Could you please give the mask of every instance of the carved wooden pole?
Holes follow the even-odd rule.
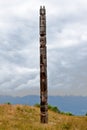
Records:
[[[41,5],[40,10],[40,113],[41,111],[40,116],[41,123],[48,123],[48,110],[47,95],[47,61],[46,46],[46,11],[44,6],[42,7]]]

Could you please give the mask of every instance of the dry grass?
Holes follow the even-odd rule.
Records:
[[[0,105],[0,130],[87,130],[87,118],[86,116],[80,117],[82,116],[69,116],[60,114],[50,111],[49,112],[49,123],[47,124],[41,124],[40,121],[40,113],[39,108],[35,107],[33,107],[25,105],[11,105],[3,104],[5,105]]]

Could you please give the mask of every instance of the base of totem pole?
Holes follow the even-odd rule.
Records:
[[[40,119],[41,123],[45,124],[48,123],[48,114],[41,114],[41,115]]]

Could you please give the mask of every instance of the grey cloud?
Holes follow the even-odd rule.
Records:
[[[87,59],[87,55],[82,56],[82,51],[87,48],[87,45],[86,44],[80,45],[81,46],[76,46],[67,48],[63,48],[58,50],[57,48],[55,51],[56,53],[54,55],[55,59],[54,57],[53,59],[51,55],[51,60],[48,61],[49,65],[48,70],[50,71],[49,76],[49,86],[54,86],[50,89],[54,88],[53,89],[56,93],[57,94],[62,95],[62,93],[65,93],[67,95],[74,95],[78,94],[77,95],[81,94],[81,90],[87,91],[87,87],[86,89],[87,83],[86,78],[87,66],[86,68],[87,64],[86,59]],[[87,93],[86,92],[82,94],[86,96]],[[50,68],[51,70],[51,71],[49,70]]]
[[[39,94],[39,80],[40,82],[39,75],[39,5],[46,4],[47,14],[47,45],[48,53],[47,51],[48,57],[48,80],[49,94],[66,95],[87,95],[86,90],[86,83],[87,85],[86,76],[86,68],[87,64],[86,60],[87,56],[86,49],[87,51],[87,39],[86,37],[87,33],[87,29],[86,20],[87,22],[86,14],[87,10],[85,5],[87,4],[85,0],[81,6],[81,1],[78,2],[77,0],[72,2],[68,0],[65,2],[64,0],[60,1],[55,0],[50,2],[50,1],[38,1],[36,2],[32,0],[31,2],[27,0],[18,1],[12,2],[11,0],[7,0],[6,3],[0,1],[2,5],[2,13],[0,12],[1,23],[0,24],[0,81],[0,94],[11,95],[17,96],[18,95],[22,96],[29,94]],[[35,8],[33,8],[35,4],[36,4]],[[14,95],[13,93],[14,90]]]

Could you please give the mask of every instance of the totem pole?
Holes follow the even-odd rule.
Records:
[[[41,5],[40,10],[40,113],[41,111],[40,115],[40,119],[41,123],[48,123],[48,108],[47,97],[48,99],[47,92],[47,61],[46,46],[46,13],[45,6],[42,7]]]

